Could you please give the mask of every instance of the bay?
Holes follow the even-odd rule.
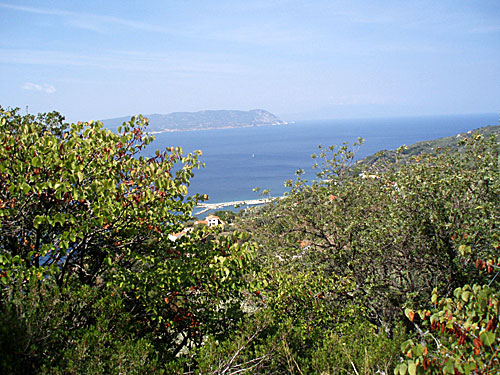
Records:
[[[282,195],[286,190],[284,183],[287,179],[293,179],[296,171],[301,168],[307,171],[307,177],[314,179],[311,155],[316,152],[319,144],[325,146],[340,145],[344,142],[352,143],[359,137],[365,138],[365,144],[356,152],[356,160],[384,149],[394,149],[404,144],[408,145],[421,141],[448,136],[489,125],[498,125],[498,113],[484,114],[432,116],[413,117],[301,121],[289,125],[197,131],[159,133],[155,135],[156,139],[148,148],[147,153],[151,153],[156,149],[163,150],[169,146],[181,146],[185,153],[200,150],[204,151],[201,159],[207,167],[196,171],[189,188],[189,194],[199,193],[208,194],[210,203],[255,199],[260,198],[253,188],[269,189],[272,196]]]

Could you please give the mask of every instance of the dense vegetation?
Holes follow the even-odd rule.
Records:
[[[464,138],[472,134],[472,130],[468,132],[441,138],[419,142],[402,148],[398,151],[394,150],[382,150],[375,154],[367,157],[357,162],[359,164],[364,164],[365,166],[372,165],[379,163],[395,162],[402,163],[408,163],[410,159],[424,153],[435,153],[442,149],[449,150],[458,151]],[[496,136],[500,135],[500,125],[495,126],[486,126],[476,130],[475,132],[487,137],[494,135]]]
[[[146,122],[142,117],[134,118],[115,133],[102,128],[101,123],[67,124],[57,112],[36,116],[1,110],[0,161],[0,367],[1,373],[52,374],[158,374],[335,374],[410,373],[491,374],[499,372],[500,336],[498,330],[500,295],[498,284],[500,205],[500,150],[497,138],[474,134],[464,137],[456,148],[399,160],[379,159],[377,163],[353,163],[354,154],[347,145],[322,149],[316,156],[319,182],[310,183],[300,179],[287,182],[291,191],[282,199],[234,217],[231,233],[199,227],[173,242],[167,238],[188,223],[193,206],[204,197],[186,195],[190,177],[200,165],[197,152],[183,157],[181,149],[172,148],[145,159],[136,154],[153,139],[143,133]]]

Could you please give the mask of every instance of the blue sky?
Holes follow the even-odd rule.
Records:
[[[109,118],[139,113],[147,114],[210,109],[265,109],[289,119],[500,112],[500,2],[463,0],[419,1],[252,0],[116,1],[21,1],[0,0],[0,105],[25,108],[34,113],[56,109],[72,121]]]

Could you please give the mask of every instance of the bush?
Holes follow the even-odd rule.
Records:
[[[187,348],[201,345],[205,335],[224,336],[242,315],[240,304],[248,281],[244,276],[253,272],[248,266],[255,247],[237,232],[226,238],[204,228],[192,232],[175,242],[169,240],[167,235],[179,231],[191,216],[192,209],[201,196],[187,196],[187,188],[194,169],[200,168],[199,152],[183,156],[181,148],[170,148],[149,158],[139,157],[137,153],[154,139],[143,132],[148,121],[141,117],[133,118],[116,134],[93,122],[67,125],[58,113],[20,116],[17,110],[7,111],[0,108],[1,133],[0,140],[0,306],[3,321],[11,326],[2,330],[2,341],[7,349],[3,366],[14,371],[17,366],[34,371],[50,359],[54,361],[45,369],[60,367],[73,372],[79,367],[98,372],[117,371],[126,357],[139,366],[155,366],[156,352],[162,361],[168,361]],[[120,339],[134,350],[116,352],[117,343]],[[21,337],[16,347],[7,348],[15,334]],[[118,319],[117,325],[104,323],[109,319]]]

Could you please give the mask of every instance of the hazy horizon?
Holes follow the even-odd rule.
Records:
[[[493,1],[472,2],[463,0],[429,1],[293,1],[289,0],[153,1],[140,3],[90,0],[86,2],[11,0],[0,0],[0,79],[0,105],[24,108],[28,106],[31,113],[58,110],[70,121],[116,118],[136,114],[183,112],[223,109],[245,110],[263,108],[288,121],[312,119],[418,116],[447,114],[498,113],[500,108],[500,3]]]
[[[436,117],[459,116],[493,115],[498,115],[500,120],[500,113],[498,112],[479,112],[457,113],[439,113],[417,114],[401,114],[375,115],[366,115],[350,116],[352,115],[341,116],[341,115],[329,117],[322,116],[320,111],[314,114],[303,113],[299,114],[280,114],[272,113],[284,121],[320,121],[370,119],[386,119],[409,118]],[[93,119],[96,120],[103,121],[140,115],[146,116],[153,115],[166,115],[177,112],[185,112],[183,111],[174,111],[167,113],[137,113],[109,118]],[[197,112],[210,111],[225,110],[248,111],[256,109],[261,109],[265,110],[265,108],[236,109],[234,108],[219,108],[217,109],[203,109],[196,111],[186,111],[194,113]]]

